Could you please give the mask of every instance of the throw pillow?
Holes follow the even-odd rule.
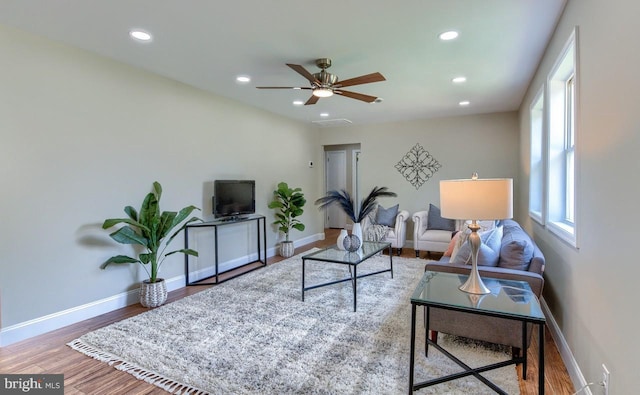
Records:
[[[432,204],[429,204],[428,218],[427,223],[427,230],[442,230],[455,231],[455,220],[451,219],[442,218],[440,209]]]
[[[478,266],[497,266],[500,256],[500,250],[503,233],[503,227],[500,226],[485,232],[478,232],[482,241],[478,254]],[[461,246],[456,256],[452,261],[453,264],[472,264],[471,247],[469,243],[466,243]]]
[[[447,257],[451,257],[453,252],[453,250],[460,236],[460,233],[462,232],[456,232],[452,239],[451,240],[446,251],[444,252],[443,256]]]
[[[501,243],[500,256],[500,261],[499,266],[510,269],[521,270],[528,270],[534,252],[534,248],[529,237],[520,226],[510,226],[505,228],[505,231],[503,239]]]
[[[396,218],[399,208],[398,204],[394,206],[387,209],[379,205],[378,206],[376,217],[376,224],[380,225],[384,225],[390,227],[395,227]]]
[[[453,249],[451,256],[450,262],[453,263],[461,247],[467,242],[470,232],[466,224],[463,224],[461,230],[457,233],[458,237]]]

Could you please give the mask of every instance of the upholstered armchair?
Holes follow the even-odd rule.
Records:
[[[428,210],[415,212],[412,217],[414,224],[413,246],[417,257],[419,257],[421,251],[444,253],[447,249],[455,231],[460,229],[461,221],[445,219],[440,216],[440,209],[430,203]]]
[[[397,256],[401,254],[406,240],[406,222],[410,216],[408,210],[399,210],[397,205],[389,209],[385,209],[380,206],[364,219],[361,223],[364,241],[379,241],[390,242],[392,248],[396,249]]]

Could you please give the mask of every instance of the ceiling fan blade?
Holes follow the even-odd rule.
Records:
[[[359,93],[341,90],[335,89],[334,93],[345,96],[351,98],[363,101],[370,103],[374,102],[377,98],[378,97],[363,94]]]
[[[285,64],[301,75],[311,82],[313,84],[321,85],[320,84],[320,82],[308,71],[302,66],[301,65],[289,64]]]
[[[303,90],[310,90],[313,88],[307,87],[255,87],[258,89],[286,89]]]
[[[370,83],[384,81],[386,80],[384,76],[378,72],[349,79],[343,81],[339,81],[333,86],[338,87],[345,87],[350,86]]]
[[[312,95],[305,104],[306,105],[311,105],[316,104],[319,99],[319,97]]]

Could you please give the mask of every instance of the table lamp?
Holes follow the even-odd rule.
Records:
[[[472,267],[468,280],[458,288],[465,292],[473,294],[487,294],[491,292],[483,283],[478,272],[477,263],[481,240],[477,232],[481,228],[476,221],[481,220],[495,220],[512,218],[513,212],[513,179],[479,179],[475,172],[471,179],[447,180],[440,181],[440,194],[441,216],[445,218],[464,220],[471,220],[469,242],[471,246]]]

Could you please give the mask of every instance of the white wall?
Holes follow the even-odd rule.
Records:
[[[321,145],[361,143],[361,193],[364,198],[374,186],[385,186],[398,194],[398,198],[383,198],[379,203],[386,207],[399,203],[401,208],[413,213],[428,208],[429,202],[439,206],[439,181],[446,179],[469,178],[475,170],[484,178],[510,177],[514,179],[514,189],[519,185],[518,173],[519,147],[518,122],[516,112],[432,119],[372,125],[356,125],[348,127],[322,130]],[[418,190],[394,167],[417,142],[443,166],[426,182]],[[413,224],[409,218],[407,232],[407,237],[410,241],[413,237]]]
[[[111,267],[104,271],[98,267],[109,256],[132,251],[112,241],[100,226],[105,218],[124,216],[123,207],[130,204],[138,208],[155,179],[165,187],[160,209],[176,210],[190,204],[202,207],[204,219],[211,219],[211,184],[214,179],[255,179],[257,184],[257,211],[273,221],[273,211],[266,207],[279,180],[301,188],[310,197],[319,196],[320,167],[308,168],[308,161],[321,162],[320,143],[314,128],[235,103],[176,82],[18,31],[0,26],[2,61],[0,77],[0,174],[2,214],[2,236],[0,240],[0,282],[3,328],[114,296],[134,288],[145,273],[136,266]],[[292,231],[293,240],[316,237],[322,233],[322,218],[310,202],[303,219],[307,226],[306,232]],[[163,267],[162,277],[173,278],[184,274],[182,256],[176,256]],[[268,225],[268,247],[276,245],[277,233]],[[175,241],[177,248],[183,244],[180,236]]]
[[[637,393],[636,367],[640,344],[637,340],[637,279],[640,274],[637,245],[639,215],[636,199],[640,190],[638,152],[640,148],[640,120],[638,116],[640,53],[638,49],[637,17],[640,13],[640,3],[628,0],[609,2],[593,0],[570,0],[520,109],[521,123],[521,217],[526,218],[528,199],[527,191],[529,167],[529,106],[560,53],[574,26],[579,27],[579,115],[576,136],[578,158],[577,219],[579,249],[572,248],[532,221],[524,224],[534,235],[547,259],[544,296],[581,371],[586,382],[601,382],[603,362],[611,372],[611,394]],[[601,393],[601,387],[593,386],[595,394]]]

